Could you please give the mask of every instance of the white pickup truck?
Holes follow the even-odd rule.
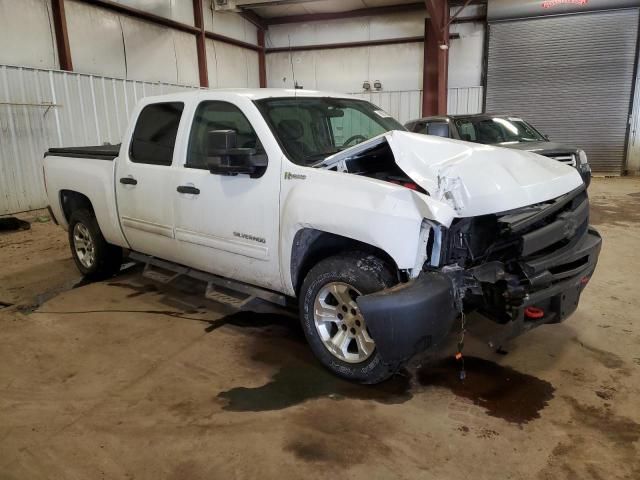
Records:
[[[356,382],[372,383],[384,380],[416,354],[433,349],[451,333],[464,312],[477,311],[495,323],[502,336],[514,336],[540,324],[559,322],[575,311],[580,294],[594,271],[602,242],[597,232],[589,227],[589,203],[581,177],[573,168],[536,154],[411,133],[382,110],[369,103],[345,95],[299,90],[205,90],[143,99],[136,108],[121,145],[49,149],[43,163],[51,214],[68,231],[72,254],[82,274],[104,276],[118,270],[124,254],[155,267],[159,279],[166,271],[206,279],[211,298],[232,298],[231,291],[286,304],[297,298],[302,326],[313,353],[331,372]]]

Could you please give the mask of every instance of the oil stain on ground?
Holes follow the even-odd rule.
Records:
[[[426,365],[417,370],[414,375],[417,381],[412,381],[412,375],[405,371],[378,385],[360,385],[343,380],[321,367],[311,353],[298,324],[295,320],[282,315],[251,312],[239,312],[210,323],[207,332],[225,326],[253,329],[251,336],[257,340],[252,360],[258,365],[275,367],[276,371],[267,383],[254,387],[239,386],[217,394],[217,399],[224,403],[223,409],[228,411],[247,412],[282,410],[318,398],[369,400],[384,404],[400,404],[431,387],[445,387],[455,395],[469,399],[486,410],[487,414],[513,423],[522,424],[537,418],[554,395],[555,388],[548,382],[481,358],[469,357],[465,359],[467,376],[464,381],[459,381],[459,365],[453,360],[448,359]]]
[[[436,364],[428,365],[420,369],[417,373],[418,382],[424,386],[434,386],[447,388],[455,395],[469,399],[475,404],[485,409],[487,414],[513,423],[522,424],[540,417],[540,411],[545,408],[553,397],[555,389],[550,383],[533,376],[519,372],[507,366],[502,366],[490,361],[475,357],[466,357],[465,362],[466,378],[462,382],[459,378],[459,364],[453,359],[446,359]]]
[[[225,403],[223,409],[230,411],[270,411],[284,409],[316,398],[327,398],[338,400],[346,398],[370,400],[388,404],[402,403],[412,398],[410,376],[398,374],[382,384],[373,386],[363,386],[340,379],[320,366],[309,350],[297,321],[286,316],[275,314],[261,314],[253,312],[239,312],[212,323],[206,330],[211,331],[224,325],[246,328],[256,328],[255,334],[261,346],[251,358],[258,364],[276,367],[277,371],[266,384],[256,387],[236,387],[218,394],[217,398]]]
[[[352,383],[342,380],[321,368],[308,365],[304,363],[298,364],[291,363],[284,366],[277,372],[267,384],[255,388],[239,387],[220,393],[217,397],[227,402],[223,409],[231,411],[267,411],[284,409],[316,398],[328,398],[339,400],[346,398],[364,400],[371,400],[386,404],[395,404],[404,403],[412,397],[410,390],[410,378],[405,375],[397,375],[379,385],[371,386],[365,386]]]

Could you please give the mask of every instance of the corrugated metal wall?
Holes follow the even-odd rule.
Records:
[[[42,155],[49,147],[95,145],[106,143],[119,143],[129,120],[129,114],[139,99],[148,96],[174,92],[191,88],[186,86],[155,82],[144,82],[49,70],[0,65],[0,215],[44,207],[47,205],[42,178]]]
[[[422,94],[422,90],[412,90],[408,91],[386,91],[363,93],[362,92],[352,93],[355,97],[364,99],[378,106],[384,110],[402,123],[422,117],[421,116]],[[483,87],[448,88],[448,114],[470,114],[482,112],[483,94]]]
[[[489,29],[489,42],[486,111],[506,112],[526,118],[554,141],[582,148],[586,151],[593,169],[598,172],[620,174],[624,167],[626,137],[635,63],[638,26],[638,9],[617,10],[491,23]]]
[[[76,0],[64,0],[66,20],[74,71],[149,82],[157,81],[196,86],[200,83],[195,35],[159,25]],[[54,69],[59,67],[52,16],[51,0],[0,0],[0,64]],[[259,83],[257,52],[207,38],[207,63],[210,86],[241,86],[258,87]],[[205,30],[253,44],[257,44],[257,27],[236,13],[213,11],[212,0],[202,0]],[[119,3],[190,25],[194,24],[192,0],[118,0],[113,3]]]

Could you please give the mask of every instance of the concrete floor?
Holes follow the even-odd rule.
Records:
[[[463,384],[456,379],[457,372],[447,361],[428,368],[418,366],[380,386],[362,387],[342,382],[321,369],[307,350],[295,322],[275,313],[236,312],[174,289],[161,288],[141,278],[136,268],[105,282],[82,285],[69,255],[65,233],[51,223],[33,223],[31,231],[0,233],[0,302],[14,305],[0,309],[0,479],[86,479],[323,478],[331,475],[346,478],[492,479],[521,478],[558,479],[640,479],[640,301],[637,294],[640,266],[640,179],[596,179],[590,189],[594,223],[605,237],[599,265],[576,314],[562,325],[544,326],[514,341],[503,356],[473,344],[467,351],[468,378]]]

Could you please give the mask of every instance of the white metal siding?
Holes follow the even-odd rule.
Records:
[[[232,12],[217,11],[213,10],[211,2],[214,0],[203,0],[203,19],[205,30],[223,35],[252,44],[257,44],[257,27],[236,13]]]
[[[49,70],[7,66],[0,65],[0,215],[44,207],[47,205],[42,178],[42,159],[44,153],[49,147],[95,145],[106,143],[119,143],[129,120],[130,114],[137,101],[146,96],[170,93],[191,88],[173,84],[144,82]]]
[[[365,80],[373,81],[380,80],[386,90],[401,91],[421,89],[422,84],[423,62],[423,42],[414,42],[389,45],[271,53],[267,54],[267,86],[292,88],[294,74],[298,83],[306,88],[325,89],[346,92],[359,90]],[[424,31],[424,17],[414,13],[338,20],[326,22],[312,22],[271,26],[267,32],[266,47],[289,47],[422,36]],[[451,39],[449,58],[449,87],[469,87],[481,84],[484,37],[484,26],[482,22],[451,25],[451,33],[458,33],[461,38]]]
[[[409,91],[385,91],[365,93],[359,92],[351,94],[356,97],[361,98],[370,102],[378,106],[402,123],[406,123],[407,121],[417,119],[421,117],[422,96],[422,90],[413,90]],[[450,88],[448,91],[448,114],[473,114],[482,112],[483,91],[483,87],[468,87],[466,88]]]
[[[585,150],[595,171],[619,174],[624,169],[625,143],[635,61],[638,26],[638,9],[623,10],[500,22],[490,25],[486,110],[498,113],[505,112],[524,117],[557,142],[574,145]]]
[[[58,60],[54,37],[50,0],[0,0],[0,60],[0,64],[19,64],[43,68],[57,68]]]

